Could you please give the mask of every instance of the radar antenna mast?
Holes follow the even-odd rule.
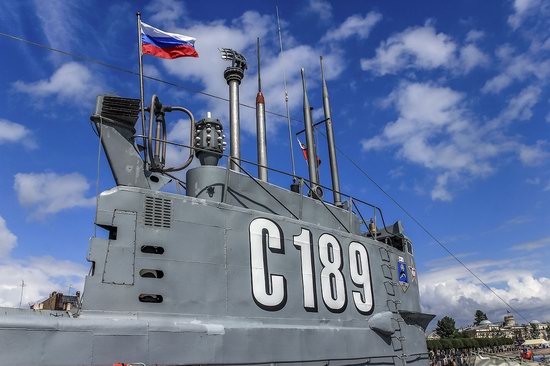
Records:
[[[296,180],[295,163],[293,147],[292,136],[292,132],[290,115],[289,106],[289,100],[287,87],[286,72],[285,68],[283,63],[283,76],[285,98],[286,116],[288,125],[289,139],[289,143],[291,159],[292,169],[293,183],[291,187],[293,190],[297,189],[296,184]],[[282,61],[284,64],[284,53],[282,39],[278,6],[276,6],[276,11],[278,32],[280,48],[280,56]]]

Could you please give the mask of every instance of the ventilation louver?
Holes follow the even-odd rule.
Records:
[[[160,197],[145,196],[145,207],[144,224],[147,226],[170,229],[171,228],[172,208],[172,202],[170,199],[158,198]]]
[[[95,115],[99,115],[105,118],[111,119],[120,123],[133,127],[137,121],[140,109],[140,103],[139,99],[125,98],[107,95],[98,96],[96,103],[96,110]]]

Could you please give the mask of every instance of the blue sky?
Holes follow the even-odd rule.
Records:
[[[255,37],[262,38],[262,77],[268,111],[284,112],[282,74],[287,72],[293,128],[302,129],[300,67],[305,67],[315,120],[322,119],[318,57],[323,54],[330,93],[337,144],[495,290],[528,319],[550,320],[550,279],[546,271],[550,246],[550,142],[550,90],[550,3],[544,0],[415,2],[299,0],[279,3],[286,52],[284,60],[279,57],[274,1],[202,2],[164,0],[147,2],[55,1],[4,1],[0,6],[0,31],[137,71],[135,11],[141,9],[144,21],[163,29],[196,37],[200,58],[165,61],[145,56],[145,73],[187,87],[181,89],[146,80],[147,100],[155,92],[165,103],[187,105],[199,118],[209,111],[227,122],[227,103],[189,92],[196,89],[226,97],[228,88],[223,78],[224,62],[219,59],[217,47],[233,47],[249,59],[250,66],[241,89],[241,102],[253,105],[256,91]],[[2,37],[0,45],[5,51],[0,61],[0,149],[4,174],[0,183],[0,305],[19,305],[20,281],[26,281],[24,304],[37,299],[56,289],[67,291],[69,286],[79,287],[88,268],[84,258],[93,228],[98,142],[88,123],[96,94],[109,93],[138,98],[139,92],[137,77]],[[482,287],[341,155],[339,160],[343,190],[381,206],[387,222],[401,219],[415,246],[424,310],[455,317],[461,325],[471,322],[475,309],[485,310],[495,322],[507,311],[501,302]],[[269,165],[290,171],[286,120],[268,114]],[[254,111],[242,108],[242,157],[256,161]],[[186,143],[186,121],[170,116],[170,138]],[[99,183],[101,191],[114,185],[105,160],[101,158]],[[307,168],[296,149],[298,174],[307,176]],[[331,183],[326,162],[320,171],[323,184]],[[185,152],[171,150],[172,161],[182,160]],[[274,182],[287,186],[288,179],[271,175]],[[321,158],[328,163],[325,145],[320,143]]]

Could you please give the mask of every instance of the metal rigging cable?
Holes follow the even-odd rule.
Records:
[[[336,147],[339,153],[344,157],[369,180],[405,214],[414,222],[433,240],[440,246],[453,258],[462,266],[485,287],[489,290],[503,303],[522,318],[529,323],[528,319],[499,295],[463,262],[454,254],[428,229],[418,220],[379,184],[362,168],[348,155],[338,147]]]
[[[475,273],[462,261],[455,255],[428,229],[406,209],[362,168],[347,154],[337,146],[337,151],[367,178],[407,216],[414,222],[433,240],[440,246],[475,278],[504,304],[523,319],[529,323],[529,321],[523,314],[513,307]],[[100,60],[81,55],[76,54],[55,48],[17,36],[4,32],[0,32],[0,36],[10,39],[18,41],[54,52],[69,56],[82,61],[99,65],[116,71],[133,75],[139,75],[139,73],[125,68],[107,63]],[[185,90],[195,94],[201,95],[228,102],[229,99],[202,91],[186,87],[176,83],[153,77],[144,75],[144,78]],[[266,110],[266,113],[279,117],[287,119],[289,121],[300,122],[299,120],[291,119],[289,115],[285,115]],[[255,110],[255,106],[243,103],[238,103],[243,107]],[[323,132],[319,132],[324,136]]]
[[[54,52],[75,58],[75,59],[98,65],[120,72],[132,75],[139,76],[139,72],[128,69],[86,56],[77,54],[51,47],[47,45],[28,40],[24,38],[3,32],[0,32],[0,36],[28,44]],[[144,78],[185,90],[191,93],[198,94],[220,100],[229,102],[228,98],[223,97],[199,90],[183,86],[183,85],[150,76],[144,75]],[[283,118],[287,118],[287,116],[282,114],[266,110],[266,113]],[[256,106],[243,103],[238,103],[243,107],[255,110]],[[296,122],[300,121],[294,120]]]

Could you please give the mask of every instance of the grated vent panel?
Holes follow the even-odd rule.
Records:
[[[107,95],[99,96],[97,100],[96,110],[96,114],[133,126],[138,118],[140,107],[140,103],[139,99],[125,98]]]
[[[147,226],[170,229],[171,228],[172,210],[172,202],[170,199],[158,198],[160,197],[145,196],[145,207],[144,224]]]

